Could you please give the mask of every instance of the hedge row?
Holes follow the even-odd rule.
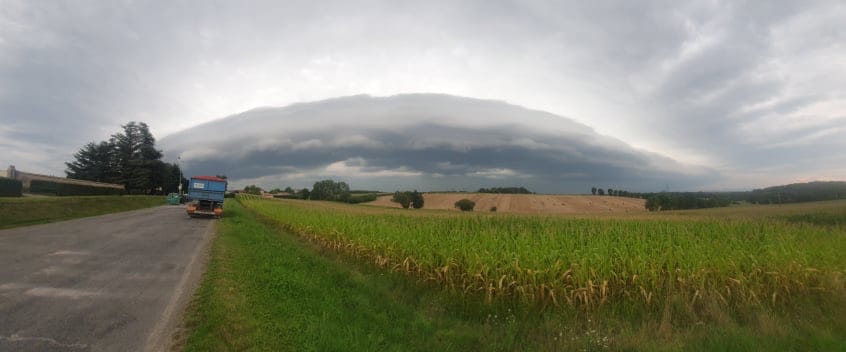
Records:
[[[374,201],[377,200],[378,195],[376,193],[373,193],[369,194],[363,194],[359,195],[351,194],[349,198],[346,202],[351,204],[355,204]]]
[[[0,177],[0,197],[20,197],[22,194],[22,183],[18,180],[2,177]]]
[[[79,185],[37,180],[32,180],[30,186],[30,192],[40,194],[48,194],[60,196],[75,196],[98,195],[122,195],[126,192],[122,189]]]

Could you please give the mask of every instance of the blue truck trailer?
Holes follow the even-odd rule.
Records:
[[[213,176],[192,176],[189,181],[188,194],[192,201],[186,208],[188,215],[192,217],[211,216],[218,218],[222,217],[224,198],[227,187],[227,180]]]

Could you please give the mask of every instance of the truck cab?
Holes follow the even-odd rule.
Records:
[[[228,180],[213,176],[192,176],[189,181],[188,194],[192,201],[187,207],[186,210],[189,216],[194,217],[206,216],[211,217],[220,218],[223,213],[224,196],[227,189]]]

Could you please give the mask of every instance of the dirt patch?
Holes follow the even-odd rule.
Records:
[[[608,196],[566,195],[541,195],[507,194],[457,193],[424,193],[425,209],[459,210],[454,208],[454,202],[466,198],[476,202],[475,212],[483,211],[488,212],[492,207],[496,207],[497,212],[529,214],[632,214],[645,212],[645,200],[641,199]],[[399,208],[399,204],[390,201],[392,196],[381,196],[376,201],[365,203],[372,205]]]

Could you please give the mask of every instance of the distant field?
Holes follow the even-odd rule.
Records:
[[[0,229],[46,223],[104,214],[138,209],[161,205],[165,205],[165,198],[161,196],[71,196],[67,197],[0,198]]]
[[[490,212],[492,207],[496,207],[496,212],[522,214],[633,214],[646,212],[645,206],[645,200],[641,199],[609,196],[512,194],[466,193],[425,193],[424,197],[425,201],[425,209],[456,210],[453,204],[458,200],[466,198],[476,202],[475,212]],[[401,208],[400,204],[389,201],[393,196],[381,196],[376,201],[363,204],[397,208]]]
[[[761,349],[828,350],[846,348],[846,231],[841,225],[846,217],[846,201],[776,206],[742,206],[718,209],[615,216],[512,215],[486,212],[471,213],[406,210],[301,201],[263,200],[245,197],[239,201],[264,219],[287,228],[324,249],[368,264],[375,269],[404,274],[415,281],[441,289],[463,299],[476,300],[498,307],[540,307],[566,315],[578,313],[603,319],[605,324],[623,321],[642,322],[640,327],[614,333],[618,348],[638,347],[643,341],[630,345],[619,341],[641,338],[647,329],[672,342],[667,349],[691,349],[693,340],[704,339],[713,343],[707,349]]]

